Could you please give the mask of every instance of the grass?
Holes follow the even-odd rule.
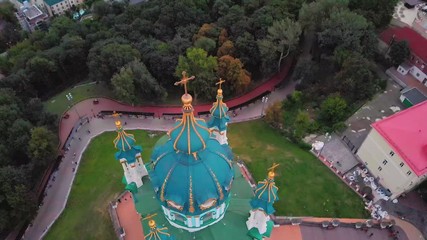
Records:
[[[101,135],[92,141],[84,154],[68,200],[67,205],[63,213],[50,230],[45,238],[46,240],[77,239],[90,239],[115,240],[116,238],[107,208],[109,202],[124,190],[124,186],[121,182],[123,171],[121,165],[114,158],[115,151],[112,141],[116,136],[116,132],[109,132]],[[127,131],[134,134],[138,144],[142,145],[143,149],[143,159],[149,159],[152,150],[151,148],[158,139],[158,136],[151,138],[148,137],[148,132],[144,131]]]
[[[275,203],[276,215],[297,216],[333,217],[350,218],[363,218],[367,217],[362,200],[325,166],[310,153],[302,149],[288,141],[273,129],[262,121],[254,121],[238,124],[229,125],[228,134],[229,141],[234,153],[244,160],[256,181],[263,180],[266,176],[268,168],[274,163],[281,163],[277,171],[276,184],[279,188],[279,196],[280,200]]]
[[[71,93],[73,97],[73,102],[76,103],[88,98],[107,97],[113,97],[112,91],[107,87],[105,83],[101,82],[98,84],[91,84],[81,85],[74,87],[69,88],[58,94],[53,97],[45,102],[44,103],[45,109],[49,112],[55,114],[60,115],[69,107],[69,102],[66,97],[66,94]]]
[[[280,199],[275,205],[276,215],[360,218],[367,218],[361,199],[343,183],[326,167],[310,153],[301,149],[288,141],[261,120],[229,125],[228,136],[233,152],[246,162],[253,176],[257,181],[266,178],[267,170],[274,162],[281,164],[277,170],[276,184],[279,188],[279,195]],[[121,166],[114,158],[114,150],[112,142],[116,134],[115,132],[105,133],[93,140],[84,154],[65,210],[47,235],[46,240],[77,239],[116,239],[108,213],[107,206],[110,201],[124,190],[121,180],[123,173]],[[149,139],[147,131],[128,131],[135,134],[136,139],[143,147],[143,159],[148,160],[152,151],[152,147],[159,137]]]

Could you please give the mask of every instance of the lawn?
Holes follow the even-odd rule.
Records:
[[[280,200],[275,204],[276,215],[354,218],[364,218],[368,217],[361,199],[325,166],[309,152],[302,149],[288,141],[273,129],[262,121],[253,121],[240,124],[234,124],[230,125],[227,133],[232,150],[240,159],[244,160],[256,181],[263,180],[266,176],[268,168],[274,163],[280,163],[277,173],[276,184],[279,188],[279,196]]]
[[[281,164],[277,171],[276,183],[279,188],[279,194],[280,200],[275,205],[277,215],[331,217],[362,218],[367,217],[361,199],[332,173],[318,160],[308,152],[289,142],[262,121],[254,121],[229,125],[228,138],[234,153],[246,162],[253,176],[257,181],[266,178],[267,169],[274,162]],[[115,132],[105,133],[93,140],[84,155],[76,177],[66,209],[50,231],[45,239],[59,240],[64,239],[116,239],[108,213],[107,208],[108,202],[123,191],[124,187],[121,182],[123,172],[121,166],[114,158],[114,150],[112,142],[116,134]],[[146,131],[128,131],[135,134],[137,142],[144,146],[143,159],[148,160],[154,144],[159,136],[150,139]]]
[[[124,190],[124,186],[121,182],[123,171],[121,165],[114,157],[115,150],[112,142],[116,136],[116,132],[108,132],[94,139],[84,154],[68,200],[66,208],[58,220],[53,226],[45,238],[46,240],[77,239],[92,239],[113,240],[117,239],[112,226],[107,208],[109,202],[117,196]],[[134,134],[138,144],[142,145],[143,149],[142,155],[144,160],[148,159],[152,151],[152,147],[159,137],[149,138],[147,131],[127,131]]]
[[[81,85],[75,87],[69,88],[58,94],[53,97],[44,103],[45,109],[50,112],[55,114],[60,115],[68,108],[69,102],[66,97],[66,94],[71,93],[73,97],[73,103],[76,103],[88,98],[107,97],[113,97],[112,91],[107,87],[105,83],[101,82],[98,84],[92,84],[92,83]]]

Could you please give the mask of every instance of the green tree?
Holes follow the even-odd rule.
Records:
[[[319,120],[323,123],[328,126],[331,126],[345,120],[347,113],[347,104],[345,100],[342,98],[343,97],[330,95],[322,102],[320,109],[319,116]]]
[[[254,37],[251,33],[247,32],[246,31],[243,35],[237,38],[235,46],[235,54],[243,63],[246,68],[252,72],[258,72],[259,68],[260,58],[260,54],[257,43]]]
[[[224,55],[218,59],[218,69],[217,73],[219,77],[224,79],[229,82],[231,86],[230,90],[231,90],[235,93],[240,94],[244,92],[247,88],[251,82],[251,78],[249,73],[244,69],[243,70],[243,65],[240,60],[228,55]]]
[[[332,12],[329,18],[322,22],[321,31],[319,34],[319,42],[321,47],[332,52],[337,48],[346,49],[354,52],[355,51],[363,54],[368,52],[368,49],[372,50],[372,40],[369,39],[375,36],[371,24],[362,16],[348,10],[340,10]]]
[[[135,93],[135,89],[132,69],[127,67],[122,67],[119,73],[116,73],[113,77],[112,76],[111,83],[113,87],[113,91],[115,95],[119,100],[133,104],[136,99]]]
[[[189,84],[189,89],[194,93],[195,101],[200,95],[207,99],[212,98],[214,93],[213,88],[216,80],[215,76],[215,72],[217,68],[217,58],[212,56],[208,56],[208,54],[205,50],[198,48],[189,48],[186,52],[186,56],[179,56],[178,64],[176,68],[175,75],[178,77],[182,77],[181,72],[186,71],[189,76],[194,75],[196,76],[196,80]]]
[[[303,28],[311,30],[319,31],[322,24],[324,20],[328,18],[332,12],[338,11],[340,9],[347,9],[348,3],[349,5],[349,0],[319,0],[317,1],[313,1],[310,3],[303,3],[299,13],[299,21]]]
[[[297,115],[295,119],[294,126],[294,134],[295,138],[299,140],[304,137],[307,133],[309,133],[311,125],[311,120],[309,115],[308,112],[303,111],[299,110]]]
[[[372,97],[379,89],[379,80],[377,76],[375,71],[375,67],[370,61],[359,54],[353,54],[345,60],[340,71],[336,75],[333,82],[333,85],[337,92],[338,92],[349,102],[353,103],[359,101],[368,99]]]
[[[266,38],[258,41],[259,50],[264,61],[263,67],[269,63],[275,61],[277,62],[277,70],[279,72],[282,60],[288,56],[291,51],[295,50],[299,40],[302,31],[299,22],[294,22],[288,18],[284,19],[286,20],[275,21],[272,26],[268,28],[268,34]]]
[[[376,28],[386,27],[390,22],[393,13],[397,4],[398,0],[350,0],[349,4],[349,8],[354,11],[362,15],[369,20],[374,24]]]
[[[100,43],[93,47],[89,52],[87,63],[89,70],[89,75],[93,80],[100,81],[110,81],[112,75],[122,67],[135,59],[140,59],[140,53],[129,44],[123,44],[113,42],[115,43],[105,43],[107,44]]]
[[[36,127],[31,130],[31,138],[28,145],[28,150],[29,154],[32,159],[32,163],[37,167],[41,167],[41,168],[45,167],[55,159],[57,152],[57,139],[55,135],[49,130],[45,127]]]
[[[194,44],[194,47],[204,49],[206,52],[211,53],[216,49],[216,43],[213,39],[205,37],[201,37],[197,39]]]
[[[405,41],[400,41],[393,44],[392,45],[390,49],[389,55],[391,59],[392,64],[396,67],[404,62],[410,55],[410,51],[408,43]]]
[[[57,68],[56,63],[44,57],[39,56],[35,56],[29,60],[26,65],[26,72],[30,81],[30,82],[40,96],[44,96],[49,90],[54,87],[54,84],[58,78],[57,73]]]

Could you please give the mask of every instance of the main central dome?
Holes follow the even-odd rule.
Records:
[[[217,222],[223,217],[228,206],[231,187],[234,175],[232,160],[233,156],[228,144],[221,145],[216,139],[211,136],[211,131],[203,119],[194,118],[191,95],[185,93],[181,99],[183,103],[183,114],[182,119],[178,119],[174,126],[156,145],[151,158],[152,164],[152,169],[149,174],[156,194],[162,205],[163,211],[166,217],[172,225],[191,231],[197,231]]]

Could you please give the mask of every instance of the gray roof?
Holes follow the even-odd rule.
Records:
[[[415,105],[424,101],[427,100],[427,96],[426,96],[420,91],[416,88],[412,88],[410,89],[404,90],[402,91],[402,95],[406,98],[414,105]]]
[[[30,20],[42,15],[44,13],[35,6],[32,6],[28,8],[22,10],[25,15],[29,20],[30,18]]]

